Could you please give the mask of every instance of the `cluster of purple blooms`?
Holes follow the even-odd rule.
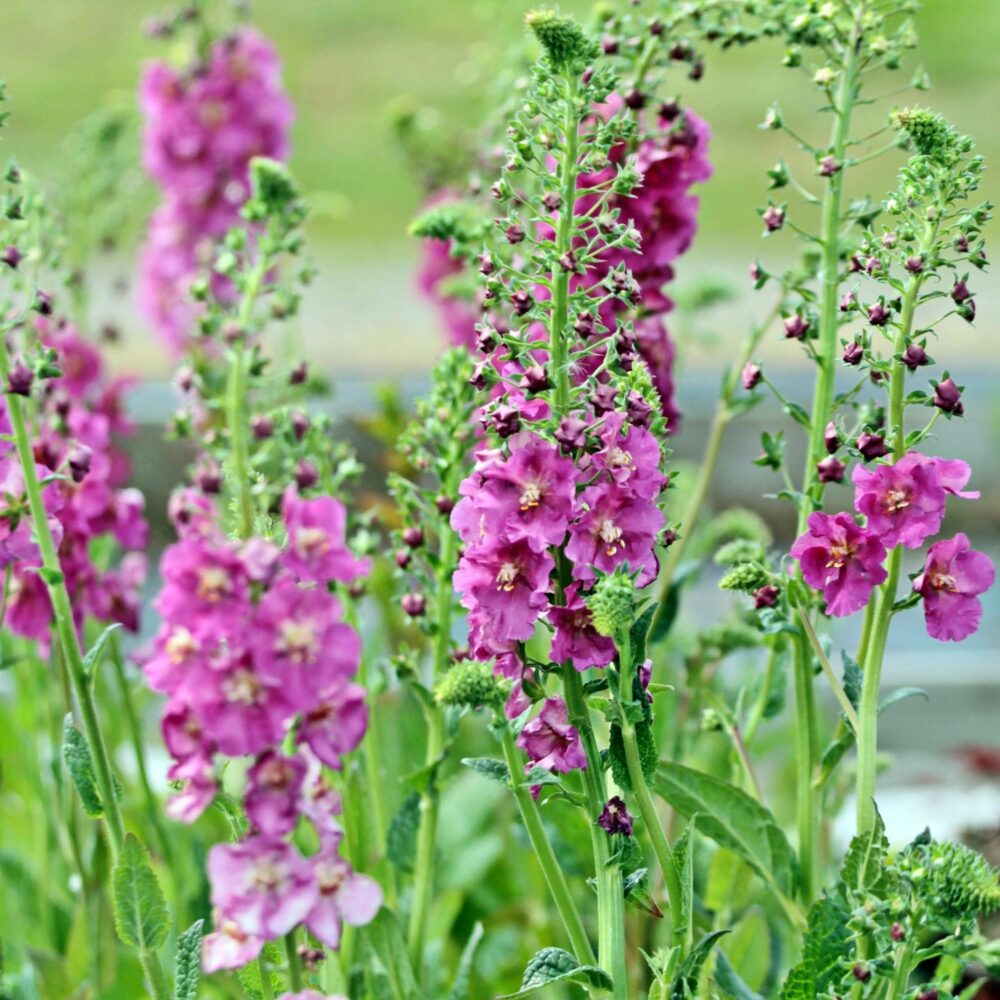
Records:
[[[282,513],[286,536],[281,546],[258,536],[241,543],[223,536],[211,498],[191,488],[174,495],[170,511],[180,539],[165,552],[161,564],[163,587],[155,605],[163,621],[142,667],[152,688],[168,695],[162,725],[165,743],[175,761],[168,775],[182,788],[167,806],[172,816],[190,823],[213,801],[218,789],[213,763],[217,753],[229,758],[252,757],[243,798],[250,831],[239,843],[214,845],[207,861],[217,928],[204,941],[205,970],[240,967],[258,956],[265,941],[277,939],[303,923],[325,946],[338,947],[343,922],[362,925],[381,907],[381,892],[375,881],[354,872],[338,852],[343,833],[336,820],[341,801],[322,768],[341,769],[342,756],[358,746],[368,724],[364,689],[353,681],[361,654],[358,634],[344,622],[340,601],[330,590],[334,582],[349,585],[368,570],[367,562],[357,559],[345,544],[346,510],[331,496],[303,497],[291,486],[283,496]],[[320,847],[307,858],[288,840],[303,817],[314,826]]]
[[[709,126],[690,111],[682,111],[673,103],[661,106],[654,124],[635,152],[634,163],[643,181],[630,195],[610,198],[607,211],[618,211],[621,224],[634,228],[641,238],[641,252],[617,248],[605,252],[596,266],[574,279],[574,286],[599,284],[624,266],[631,272],[635,284],[630,297],[636,308],[632,333],[635,349],[649,367],[671,432],[676,432],[681,416],[674,400],[673,364],[676,350],[663,318],[674,306],[663,287],[674,278],[674,262],[689,248],[696,234],[699,199],[689,192],[692,186],[711,177],[712,168],[707,156]],[[476,305],[456,294],[453,287],[463,272],[462,260],[452,254],[452,241],[429,238],[424,241],[424,259],[417,279],[420,290],[436,307],[451,343],[472,348],[477,344],[477,321],[490,302],[482,292]],[[622,143],[611,151],[608,164],[601,172],[580,176],[580,189],[607,185],[629,153]],[[602,305],[599,318],[604,328],[615,329],[614,314],[625,305],[621,300]],[[614,93],[596,112],[605,119],[617,114],[625,107],[622,98]],[[583,195],[575,206],[581,216],[591,207],[595,197]],[[445,192],[431,200],[429,207],[454,196]]]
[[[630,393],[628,412],[616,411],[616,393],[609,385],[599,385],[587,409],[562,420],[554,443],[529,430],[508,437],[505,449],[481,449],[473,472],[463,483],[450,521],[466,546],[453,580],[468,614],[470,654],[480,660],[494,659],[496,671],[514,682],[506,712],[514,718],[531,705],[522,687],[531,675],[518,654],[518,646],[532,637],[541,618],[553,631],[550,658],[555,662],[571,662],[578,671],[605,666],[615,658],[615,643],[595,630],[585,599],[600,573],[610,573],[626,562],[641,588],[655,579],[657,572],[655,545],[665,522],[657,500],[667,481],[660,470],[661,450],[648,425],[652,409],[637,393]],[[562,772],[587,766],[576,729],[568,722],[566,704],[558,697],[546,699],[540,714],[522,728],[518,741],[535,766]],[[556,554],[560,550],[571,567],[572,581],[557,601]]]
[[[141,82],[140,103],[145,120],[143,165],[162,190],[162,202],[153,214],[139,264],[140,304],[144,315],[168,345],[180,352],[195,326],[196,307],[188,295],[191,282],[211,260],[215,244],[239,219],[239,212],[249,194],[249,162],[257,155],[278,160],[287,159],[293,108],[282,87],[279,60],[271,44],[252,29],[244,28],[213,43],[204,61],[183,73],[161,60],[148,65]],[[228,287],[223,276],[213,275],[213,292],[224,297]]]
[[[808,530],[793,544],[790,555],[799,560],[805,582],[823,592],[828,614],[839,617],[852,614],[867,605],[873,590],[888,578],[884,565],[889,551],[900,545],[915,550],[940,531],[948,496],[976,500],[980,493],[964,490],[972,472],[965,462],[925,456],[913,450],[892,464],[881,464],[869,469],[859,464],[853,472],[856,511],[866,519],[863,527],[848,511],[832,515],[817,511],[808,518]],[[928,547],[922,572],[914,579],[914,589],[922,598],[927,629],[933,638],[958,642],[978,630],[983,611],[979,596],[994,584],[995,567],[987,555],[971,549],[968,538],[960,532],[952,538],[938,541]]]
[[[128,382],[108,378],[99,353],[72,324],[53,317],[49,307],[34,322],[41,346],[54,351],[60,376],[46,379],[39,395],[39,419],[34,435],[34,456],[50,527],[73,606],[77,629],[81,631],[88,616],[107,623],[118,623],[135,632],[139,625],[141,588],[146,574],[145,549],[148,537],[142,493],[126,485],[131,471],[126,456],[115,446],[115,439],[134,430],[122,411],[122,394]],[[47,588],[37,570],[43,560],[34,538],[21,466],[10,442],[11,429],[5,403],[0,402],[0,444],[0,571],[10,574],[2,622],[13,633],[48,647],[53,617]],[[9,390],[25,395],[33,391],[33,371],[18,362],[11,371]],[[113,538],[124,555],[113,567],[95,556],[106,538]]]

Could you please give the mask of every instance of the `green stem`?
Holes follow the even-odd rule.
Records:
[[[289,985],[292,992],[302,991],[304,984],[301,963],[297,948],[295,929],[285,934],[284,941],[289,977]]]
[[[113,864],[117,862],[124,840],[124,823],[115,787],[111,762],[100,724],[90,679],[87,675],[73,617],[71,600],[65,583],[57,550],[48,521],[21,397],[7,393],[7,408],[22,472],[35,534],[41,555],[46,584],[61,649],[94,765],[95,777],[104,810],[105,824],[108,831]],[[4,337],[0,334],[0,377],[6,379],[8,361]]]
[[[760,726],[763,721],[769,700],[776,670],[780,646],[780,640],[776,638],[770,646],[760,691],[753,705],[747,722],[744,728],[744,739],[747,744],[752,743]]]
[[[794,663],[796,711],[795,727],[796,747],[796,815],[802,898],[805,905],[809,906],[815,897],[819,883],[818,868],[818,796],[813,787],[813,774],[818,758],[815,699],[812,668],[807,639],[804,634],[796,641]]]
[[[911,941],[907,941],[898,951],[896,955],[894,976],[886,995],[886,1000],[901,1000],[905,996],[913,964],[914,947]]]
[[[154,1000],[171,1000],[173,993],[170,987],[158,957],[154,952],[140,951],[139,956],[140,963],[143,969],[146,981]]]
[[[857,714],[829,661],[823,649],[808,612],[801,608],[797,608],[799,617],[813,651],[842,709],[856,734],[859,730],[860,724]]]
[[[596,964],[597,961],[560,865],[546,833],[537,805],[522,777],[523,762],[519,757],[509,726],[505,726],[502,737],[502,749],[510,774],[512,788],[524,826],[569,939],[576,958],[582,964]]]

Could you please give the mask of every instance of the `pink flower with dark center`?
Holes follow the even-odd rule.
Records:
[[[318,694],[315,705],[305,710],[298,731],[298,741],[307,745],[320,761],[337,771],[342,768],[342,756],[356,748],[366,732],[368,723],[368,712],[365,689],[358,684],[341,682]]]
[[[336,598],[325,590],[305,588],[286,581],[278,584],[263,596],[256,608],[251,627],[253,660],[262,677],[281,685],[288,697],[301,709],[314,706],[317,692],[353,675],[360,659],[360,641],[356,633],[341,621],[341,608]]]
[[[453,577],[454,586],[462,595],[463,606],[482,615],[480,621],[495,641],[526,640],[532,636],[535,621],[548,602],[547,598],[554,561],[548,552],[536,552],[526,540],[512,543],[485,543],[469,547],[464,554]]]
[[[549,655],[554,662],[559,663],[571,660],[576,669],[583,671],[591,667],[604,667],[615,658],[615,644],[611,638],[600,634],[594,629],[590,613],[579,594],[580,585],[576,582],[566,589],[564,606],[550,606],[547,616],[556,629]]]
[[[815,512],[807,519],[808,530],[797,539],[790,550],[792,556],[800,561],[803,577],[810,586],[823,592],[828,615],[842,617],[854,613],[867,603],[874,588],[884,582],[887,576],[884,565],[886,550],[878,536],[859,526],[849,513],[843,512],[832,516],[822,512]]]
[[[212,903],[245,934],[271,940],[281,937],[303,921],[315,905],[319,895],[319,888],[313,865],[301,856],[291,844],[279,839],[263,836],[251,836],[236,844],[216,844],[210,850],[207,863]]]
[[[604,448],[593,456],[592,461],[596,467],[605,471],[617,483],[643,499],[656,500],[666,483],[666,477],[660,472],[661,450],[656,438],[647,430],[628,423],[624,412],[616,411],[607,413],[600,437]]]
[[[573,578],[588,584],[595,579],[594,567],[606,573],[613,572],[617,566],[627,562],[632,571],[638,571],[637,586],[647,586],[657,576],[657,562],[654,549],[657,535],[664,525],[663,514],[654,502],[634,495],[627,489],[612,483],[604,483],[586,488],[578,499],[582,504],[582,514],[570,529],[570,538],[565,550],[573,565]]]
[[[332,848],[328,846],[321,849],[312,859],[315,879],[319,889],[318,898],[305,919],[309,931],[330,948],[335,949],[339,947],[343,922],[360,927],[373,920],[382,905],[383,893],[377,882],[367,876],[354,872],[350,865]]]
[[[300,580],[325,584],[332,580],[348,584],[369,571],[371,561],[357,559],[345,545],[347,515],[343,504],[334,497],[323,496],[307,500],[301,499],[293,488],[289,488],[284,495],[282,508],[288,537],[283,564]]]
[[[563,773],[587,767],[587,762],[577,729],[569,723],[566,704],[560,697],[546,699],[539,714],[525,725],[517,739],[517,744],[530,758],[531,763],[525,767],[527,772],[534,766],[556,772]]]
[[[984,553],[971,549],[966,534],[958,533],[951,539],[940,541],[930,546],[922,573],[914,580],[914,588],[923,598],[926,627],[931,637],[944,641],[961,641],[978,629],[982,615],[982,605],[979,596],[991,587],[995,580],[995,568],[991,559]]]
[[[855,506],[860,513],[866,516],[868,529],[877,534],[888,550],[899,544],[911,549],[920,547],[926,539],[939,532],[945,511],[945,502],[948,494],[968,499],[978,498],[979,492],[962,492],[971,474],[969,466],[961,461],[929,457],[910,451],[893,465],[880,465],[868,470],[860,465],[855,467],[852,478],[856,486]]]
[[[307,768],[306,761],[300,757],[288,757],[273,749],[262,753],[247,773],[247,787],[244,799],[247,816],[256,829],[265,835],[280,837],[292,832],[297,824],[299,800]]]
[[[167,816],[177,821],[190,824],[200,817],[213,801],[218,790],[213,769],[210,760],[199,755],[195,755],[184,760],[175,762],[167,772],[168,779],[173,782],[180,782],[181,788],[167,800],[166,807]]]
[[[216,929],[202,939],[202,969],[207,975],[221,970],[237,969],[247,965],[258,957],[265,943],[261,938],[244,933],[237,923],[215,910],[212,917]]]
[[[245,569],[235,549],[227,544],[218,544],[202,538],[186,538],[172,545],[164,553],[160,565],[164,586],[154,605],[163,619],[170,621],[190,621],[204,615],[211,615],[229,618],[245,612],[248,594]]]

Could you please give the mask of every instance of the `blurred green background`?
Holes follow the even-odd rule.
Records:
[[[437,109],[447,122],[473,127],[489,111],[494,75],[505,51],[520,41],[528,0],[255,0],[252,17],[274,41],[284,61],[287,86],[297,106],[293,166],[313,204],[312,249],[323,271],[302,319],[307,348],[329,370],[354,375],[424,371],[439,339],[432,315],[414,301],[411,274],[417,252],[405,232],[421,196],[390,129],[391,109],[404,102]],[[42,174],[65,167],[63,136],[111,91],[132,92],[143,59],[169,54],[169,43],[145,39],[139,26],[160,4],[139,0],[4,0],[6,29],[0,37],[0,75],[8,81],[14,115],[5,145],[24,163]],[[710,52],[705,80],[695,86],[678,73],[677,90],[712,125],[715,178],[704,187],[701,232],[695,247],[679,268],[680,285],[702,275],[723,275],[743,289],[746,264],[755,254],[772,263],[792,248],[777,241],[762,245],[755,207],[766,200],[764,171],[781,155],[796,165],[787,137],[756,129],[770,103],[778,99],[788,118],[818,140],[827,124],[810,117],[818,96],[800,72],[781,68],[778,46],[756,45],[734,53]],[[983,152],[1000,165],[1000,128],[996,54],[1000,47],[999,0],[927,0],[916,20],[922,45],[902,71],[873,89],[877,95],[904,85],[919,64],[927,68],[934,86],[930,94],[897,96],[895,101],[929,103],[976,137]],[[121,361],[154,375],[169,372],[167,360],[150,349],[128,306],[110,306],[133,338]],[[710,359],[748,305],[742,300],[716,320],[717,338],[701,329],[684,362],[697,366]],[[898,157],[892,154],[864,173],[866,188],[878,197],[890,186]],[[980,316],[996,300],[981,278]],[[563,0],[562,8],[586,14],[589,0]],[[871,112],[881,124],[892,100]]]

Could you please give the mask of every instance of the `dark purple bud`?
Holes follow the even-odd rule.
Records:
[[[950,377],[938,383],[932,402],[937,407],[944,412],[961,416],[964,412],[964,407],[961,401],[961,390]]]
[[[774,607],[777,603],[780,594],[779,587],[769,584],[761,587],[753,592],[754,604],[755,609],[760,609]]]
[[[111,323],[105,323],[101,325],[100,334],[101,338],[104,342],[112,344],[117,343],[122,339],[119,327],[115,324]]]
[[[495,264],[492,257],[488,252],[484,252],[479,256],[480,272],[483,276],[488,276],[494,273],[495,269]]]
[[[896,245],[898,238],[896,234],[892,232],[886,232],[881,238],[881,243],[885,248],[890,249]]]
[[[404,543],[411,548],[416,548],[422,546],[425,540],[424,531],[418,526],[412,525],[406,527],[403,531],[401,536]]]
[[[847,465],[832,455],[816,464],[816,469],[819,482],[824,483],[841,483],[843,480]]]
[[[401,604],[404,612],[411,617],[420,617],[425,613],[426,607],[426,601],[424,595],[414,592],[409,592],[403,596]]]
[[[868,308],[867,315],[869,323],[875,326],[884,326],[890,317],[891,313],[882,303],[875,303]]]
[[[796,313],[784,320],[785,337],[789,339],[803,339],[810,326],[809,320],[800,314]]]
[[[784,210],[772,205],[767,208],[763,214],[762,218],[768,232],[774,232],[781,229],[785,220],[785,214]]]
[[[668,548],[678,540],[678,533],[672,529],[667,529],[662,534],[661,539],[661,543],[664,548]]]
[[[607,801],[597,821],[599,825],[610,835],[620,834],[629,837],[633,836],[633,819],[624,801],[617,795]]]
[[[956,305],[960,305],[968,298],[972,295],[967,284],[963,281],[956,281],[955,286],[951,291],[951,296]]]
[[[910,344],[901,356],[903,363],[912,371],[929,363],[928,357],[924,348],[916,344]]]
[[[839,449],[841,442],[837,429],[833,421],[830,421],[827,425],[824,432],[824,443],[828,453],[833,454]]]
[[[492,372],[493,368],[491,364],[488,360],[483,360],[475,363],[470,381],[470,384],[477,389],[484,390],[489,384],[489,379],[486,372]]]
[[[935,988],[931,988],[917,994],[916,1000],[939,1000],[939,991]]]
[[[651,35],[655,37],[662,35],[664,28],[663,22],[655,18],[649,22],[648,29]]]
[[[229,345],[233,345],[242,341],[245,336],[245,329],[241,324],[234,320],[227,320],[223,325],[221,331],[222,337],[225,343]]]
[[[961,234],[954,240],[954,245],[956,250],[961,253],[968,253],[970,247],[968,237],[966,234]]]
[[[593,66],[588,66],[581,76],[581,81],[584,86],[588,85],[593,78],[595,70]]]
[[[897,922],[894,922],[891,927],[890,934],[893,941],[899,942],[905,939],[906,935],[905,930],[901,924]]]
[[[519,289],[512,294],[511,301],[514,311],[519,316],[523,316],[531,310],[534,304],[534,298],[530,293],[523,289]]]
[[[195,478],[196,484],[203,493],[213,495],[220,493],[222,485],[222,471],[216,462],[206,461],[197,469]]]
[[[23,257],[19,249],[13,245],[8,245],[0,256],[0,260],[12,269],[16,269]]]
[[[918,255],[910,255],[907,259],[905,263],[906,270],[913,274],[920,274],[923,270],[924,266],[924,262],[922,257]]]
[[[848,291],[841,299],[839,305],[840,312],[847,312],[853,309],[856,304],[856,298],[853,291]]]
[[[292,370],[289,375],[289,384],[294,386],[304,384],[308,378],[308,365],[304,360]]]
[[[863,270],[863,265],[861,259],[857,254],[853,254],[849,260],[849,273],[858,273]]]
[[[960,305],[957,311],[960,316],[970,324],[974,321],[976,314],[976,310],[975,299],[970,298]]]
[[[441,515],[448,516],[454,508],[455,504],[455,498],[442,494],[435,497],[435,506]]]
[[[295,483],[300,491],[306,490],[317,484],[319,479],[319,475],[318,471],[313,463],[306,459],[301,459],[297,465],[295,472]]]
[[[639,110],[645,107],[647,100],[647,95],[635,88],[633,88],[625,94],[623,99],[626,106],[632,110]]]
[[[752,262],[749,268],[749,273],[752,281],[755,283],[759,281],[762,275],[761,268],[757,262]]]
[[[857,341],[852,341],[844,348],[843,358],[844,362],[850,365],[854,366],[859,365],[864,355],[864,349],[861,343]]]
[[[581,450],[585,447],[588,423],[580,419],[572,417],[564,417],[554,435],[555,439],[564,452],[571,453]]]
[[[507,227],[505,234],[507,240],[511,245],[515,245],[521,243],[525,237],[524,227],[519,224],[515,223]]]
[[[274,424],[272,419],[268,416],[264,414],[257,414],[251,420],[251,429],[254,438],[259,441],[268,439],[272,436],[274,429]]]
[[[73,481],[77,483],[82,482],[90,470],[92,458],[92,450],[84,444],[76,444],[70,449],[67,459]]]
[[[683,61],[689,58],[692,54],[690,46],[684,42],[678,42],[673,45],[669,51],[669,58],[675,61]]]
[[[484,326],[476,330],[476,345],[478,350],[485,354],[489,353],[496,347],[496,332],[492,327]]]
[[[860,982],[867,982],[871,976],[871,972],[868,967],[861,963],[858,963],[853,966],[852,973],[854,978]]]
[[[691,80],[697,82],[703,78],[705,70],[705,66],[703,60],[696,60],[692,65],[688,75]]]
[[[574,251],[570,250],[560,256],[558,262],[561,268],[568,273],[575,273],[578,268],[578,262]]]
[[[52,311],[52,299],[50,295],[42,290],[37,290],[34,307],[37,312],[42,315],[51,315]]]
[[[759,366],[749,361],[742,370],[742,384],[745,390],[752,391],[760,382],[762,378],[762,372]]]
[[[300,410],[297,410],[292,413],[291,420],[291,424],[293,432],[297,440],[302,440],[311,427],[311,421],[307,414]]]
[[[866,260],[864,270],[870,275],[871,275],[877,272],[881,269],[881,262],[877,257],[871,256]]]
[[[192,369],[186,366],[183,366],[177,370],[175,377],[175,383],[182,393],[190,392],[194,386],[194,381],[195,377]]]
[[[612,385],[603,383],[597,386],[590,397],[590,402],[594,409],[596,415],[599,416],[614,409],[617,401],[617,391]]]
[[[517,433],[521,426],[520,413],[516,408],[507,404],[500,404],[494,411],[490,419],[494,429],[501,438],[505,438]]]
[[[539,364],[534,364],[525,369],[520,381],[521,387],[529,392],[536,393],[545,391],[551,387],[545,368]]]
[[[605,35],[602,39],[601,44],[603,52],[607,55],[614,55],[618,53],[619,49],[619,43],[617,39],[610,35]]]
[[[886,444],[883,435],[866,432],[861,433],[855,444],[865,460],[868,461],[888,455],[890,451]]]
[[[34,378],[34,372],[17,359],[8,373],[7,382],[7,389],[8,393],[27,397],[30,393]]]
[[[595,335],[597,318],[593,313],[585,312],[578,315],[574,325],[574,330],[584,341]]]
[[[679,102],[675,99],[670,99],[661,103],[658,109],[658,115],[660,119],[667,123],[672,122],[680,115],[681,111]]]
[[[630,390],[627,398],[626,407],[627,418],[635,427],[644,428],[649,425],[653,412],[653,408],[637,390]]]
[[[395,562],[400,569],[406,569],[410,563],[412,558],[410,550],[403,548],[401,548],[395,551]]]
[[[841,170],[842,166],[833,155],[828,155],[821,159],[819,166],[819,175],[826,177],[832,177]]]
[[[543,197],[542,202],[547,211],[552,212],[558,211],[562,204],[562,198],[557,192],[547,192]]]

